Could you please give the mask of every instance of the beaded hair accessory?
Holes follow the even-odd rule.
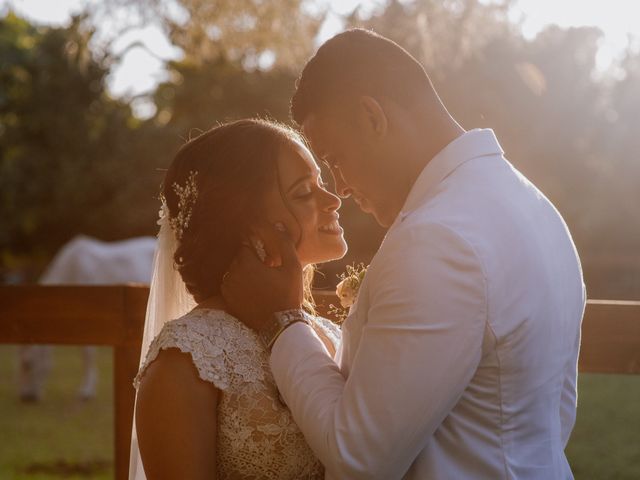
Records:
[[[180,240],[188,227],[192,214],[193,208],[198,197],[198,192],[196,180],[198,172],[193,170],[189,172],[186,184],[182,186],[175,182],[172,185],[173,190],[178,198],[178,211],[177,215],[169,220],[171,226],[178,240]]]

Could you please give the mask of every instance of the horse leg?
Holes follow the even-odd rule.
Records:
[[[96,361],[97,350],[95,346],[82,346],[83,372],[83,380],[78,394],[81,399],[86,401],[95,398],[98,376]]]
[[[45,384],[52,367],[52,347],[49,345],[21,345],[18,350],[19,362],[19,397],[22,402],[37,402],[41,400]]]

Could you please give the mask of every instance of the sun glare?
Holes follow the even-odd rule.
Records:
[[[532,38],[548,24],[557,24],[562,27],[595,26],[602,30],[603,36],[597,61],[600,69],[605,70],[619,57],[628,45],[631,38],[635,38],[636,45],[640,40],[640,2],[633,0],[565,0],[561,2],[554,0],[519,0],[511,13],[512,19],[520,24],[525,37]],[[143,44],[129,50],[109,77],[109,88],[114,95],[132,97],[152,90],[156,84],[166,78],[162,60],[179,58],[180,52],[169,43],[158,27],[150,26],[124,35],[115,42],[113,48],[117,53],[135,41]],[[79,12],[84,6],[97,0],[9,0],[1,12],[9,7],[35,22],[60,25],[68,21],[71,14]],[[311,0],[309,6],[312,10],[328,8],[328,14],[318,36],[318,42],[324,41],[343,27],[342,17],[359,7],[362,14],[366,15],[384,4],[385,0]],[[484,0],[489,4],[498,0]]]

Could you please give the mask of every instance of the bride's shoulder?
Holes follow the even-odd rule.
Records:
[[[196,309],[174,320],[167,322],[151,343],[144,362],[133,384],[137,387],[146,367],[156,359],[161,350],[172,348],[177,348],[183,353],[189,353],[202,379],[213,383],[222,390],[228,389],[233,379],[229,372],[235,369],[238,364],[247,364],[255,362],[255,353],[260,344],[256,335],[235,318],[220,310],[204,309]],[[261,376],[255,373],[255,380],[262,380]]]

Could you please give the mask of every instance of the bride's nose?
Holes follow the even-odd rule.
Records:
[[[326,190],[323,190],[322,195],[323,195],[321,204],[324,211],[332,212],[338,210],[341,206],[341,199],[336,195]]]

